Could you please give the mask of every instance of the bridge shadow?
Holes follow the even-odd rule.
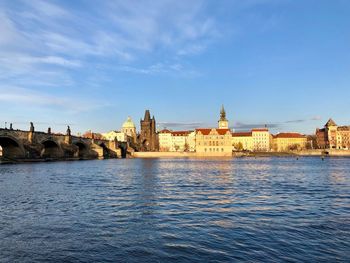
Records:
[[[24,151],[19,142],[15,139],[9,136],[1,136],[0,139],[0,145],[2,150],[1,153],[1,158],[4,159],[9,159],[24,158]]]
[[[63,156],[63,152],[59,145],[55,141],[51,140],[47,140],[43,142],[42,141],[43,148],[41,152],[41,157],[47,159],[57,159],[62,157]]]
[[[85,143],[81,142],[77,142],[73,144],[78,147],[76,154],[75,152],[75,157],[78,157],[80,159],[87,159],[92,156],[89,155],[91,155],[87,145]]]

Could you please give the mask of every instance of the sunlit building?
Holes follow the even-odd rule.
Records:
[[[158,133],[160,151],[180,152],[189,151],[195,151],[195,132],[193,131],[172,131],[165,129]]]
[[[102,136],[103,139],[113,141],[111,140],[116,140],[120,142],[126,142],[127,140],[127,134],[123,132],[117,131],[111,131],[107,133],[103,133]]]
[[[270,151],[272,146],[272,136],[267,128],[255,128],[257,129],[252,129],[253,146],[253,150],[259,152],[263,152]]]
[[[280,152],[284,151],[297,150],[301,150],[306,149],[308,141],[307,140],[307,136],[303,135],[299,133],[280,133],[273,136],[273,145],[272,149],[275,151],[279,151]]]
[[[127,135],[127,136],[132,138],[135,143],[136,141],[137,135],[136,131],[136,127],[134,123],[131,118],[132,117],[128,117],[126,121],[123,123],[122,127],[121,132]]]
[[[199,155],[208,156],[232,156],[232,146],[231,137],[232,139],[231,131],[228,129],[205,128],[207,129],[196,129],[196,151]]]
[[[327,149],[350,149],[350,126],[339,126],[331,119],[330,118],[326,124],[325,124],[324,128],[316,130],[316,137],[317,143],[318,148]]]
[[[240,151],[242,150],[249,151],[253,151],[254,147],[252,132],[235,132],[233,133],[232,134],[232,145],[235,151],[236,150]]]

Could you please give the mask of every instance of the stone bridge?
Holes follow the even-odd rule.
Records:
[[[123,151],[128,147],[115,141],[85,138],[72,135],[68,126],[67,135],[51,133],[49,128],[48,133],[34,131],[34,127],[32,124],[30,131],[7,129],[0,129],[0,144],[2,151],[0,162],[5,162],[45,160],[63,160],[109,158],[121,158]]]

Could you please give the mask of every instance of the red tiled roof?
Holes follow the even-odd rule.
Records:
[[[173,131],[171,132],[173,136],[185,136],[191,133],[191,131]]]
[[[206,128],[202,129],[204,128],[200,129],[196,129],[196,132],[200,132],[204,135],[209,135],[209,133],[214,129]],[[224,135],[229,131],[231,130],[228,129],[215,129],[218,134],[220,135]]]
[[[252,132],[235,132],[237,133],[232,133],[232,136],[235,137],[247,137],[252,136]]]
[[[274,135],[274,138],[306,138],[306,136],[299,133],[281,133]]]
[[[173,133],[171,131],[167,129],[164,129],[159,132],[160,133]]]
[[[264,132],[269,131],[268,128],[255,128],[251,130],[255,132],[257,131],[260,132]]]

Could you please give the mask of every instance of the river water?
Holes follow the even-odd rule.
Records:
[[[0,262],[286,262],[350,262],[350,159],[342,158],[325,159],[311,158],[291,158],[191,159],[133,159],[84,161],[5,165],[0,165]]]

